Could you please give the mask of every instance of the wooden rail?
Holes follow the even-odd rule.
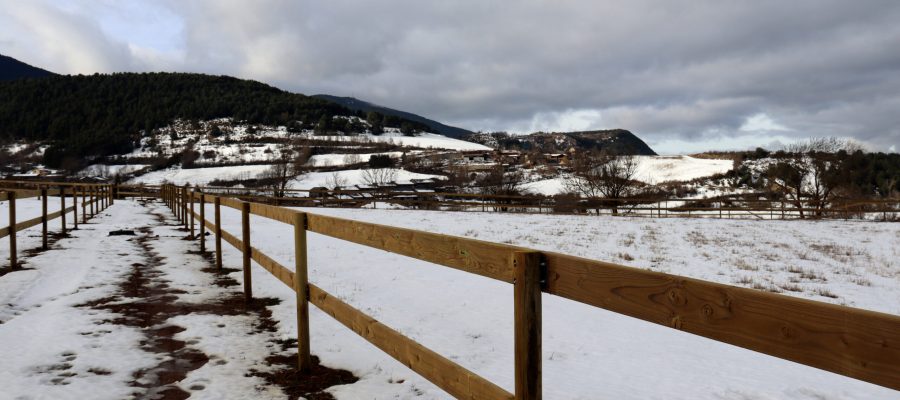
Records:
[[[306,292],[309,297],[298,295],[298,330],[303,337],[299,338],[298,361],[302,371],[309,358],[307,300],[373,344],[455,397],[469,399],[494,398],[541,399],[541,292],[562,297],[693,334],[897,390],[900,384],[900,316],[830,304],[549,252],[312,214],[275,206],[244,202],[236,199],[199,193],[166,186],[161,189],[162,199],[171,207],[181,207],[176,213],[194,219],[201,218],[205,212],[197,213],[185,204],[212,197],[217,217],[221,205],[295,226],[295,273],[250,245],[205,219],[198,221],[202,229],[214,229],[223,238],[299,294]],[[306,247],[305,234],[306,230],[514,284],[515,324],[515,394],[510,393],[397,332],[310,283],[306,283]],[[242,229],[249,229],[249,218],[242,218]],[[217,259],[221,259],[221,248],[216,248]]]
[[[60,230],[64,235],[67,231],[66,215],[72,213],[73,230],[78,228],[79,194],[82,195],[81,205],[82,223],[86,223],[88,218],[92,218],[95,214],[112,203],[110,185],[84,184],[61,182],[0,181],[0,201],[7,201],[9,205],[9,225],[4,227],[0,228],[0,238],[9,237],[10,265],[11,270],[19,269],[18,256],[18,241],[16,233],[38,225],[42,225],[41,247],[46,250],[48,246],[48,222],[60,218]],[[41,197],[41,216],[17,222],[16,201],[35,197]],[[60,210],[48,213],[48,199],[51,195],[60,198]],[[72,198],[72,206],[66,206],[66,198]],[[86,199],[89,192],[90,198]]]
[[[663,218],[672,217],[699,217],[741,219],[769,219],[830,218],[845,219],[865,215],[886,220],[900,219],[900,200],[896,199],[836,199],[830,202],[831,206],[824,209],[815,208],[810,200],[801,201],[752,198],[741,196],[705,199],[667,198],[631,198],[615,199],[593,198],[572,198],[565,200],[553,197],[536,195],[496,195],[465,193],[341,190],[288,190],[284,192],[298,195],[277,197],[252,193],[266,192],[261,189],[199,186],[192,189],[213,195],[217,195],[237,201],[313,207],[350,207],[375,206],[379,203],[388,203],[413,208],[459,211],[495,211],[524,213],[605,214]],[[129,190],[125,193],[144,195],[157,188],[150,186],[122,186]]]

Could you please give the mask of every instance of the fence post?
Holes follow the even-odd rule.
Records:
[[[48,250],[48,231],[47,208],[48,208],[47,201],[47,188],[43,188],[40,190],[42,202],[42,213],[41,217],[42,227],[42,250]]]
[[[512,262],[515,276],[514,289],[515,362],[515,400],[536,400],[541,399],[541,346],[542,342],[541,333],[541,252],[514,252]]]
[[[220,201],[220,197],[216,196],[214,199],[214,205],[215,235],[216,267],[218,270],[222,270],[222,253],[221,232]]]
[[[87,203],[86,201],[87,191],[86,187],[82,187],[81,189],[82,203],[81,202],[82,210],[82,223],[87,223]]]
[[[295,254],[295,263],[294,288],[296,293],[297,309],[297,321],[298,365],[298,371],[305,372],[311,370],[312,364],[310,350],[308,294],[308,259],[307,254],[308,250],[306,236],[306,213],[295,213],[294,218]]]
[[[90,186],[90,218],[93,218],[95,214],[95,195],[96,187],[94,186]]]
[[[78,228],[78,186],[72,185],[73,208],[73,229],[77,230]]]
[[[60,185],[60,189],[61,211],[61,230],[62,234],[66,234],[66,217],[65,194],[65,186]]]
[[[182,186],[179,191],[179,195],[181,203],[180,211],[181,213],[181,219],[182,225],[186,228],[188,228],[188,223],[187,208],[188,207],[187,202],[187,186]]]
[[[249,303],[252,299],[252,291],[251,262],[251,254],[250,229],[249,220],[250,202],[243,201],[241,209],[242,213],[242,244],[243,266],[243,277],[245,301]]]
[[[189,193],[190,219],[190,239],[194,240],[195,236],[195,228],[194,205],[194,199],[195,191],[188,192]]]
[[[9,245],[11,270],[15,270],[18,269],[17,258],[16,235],[16,191],[9,191],[7,192],[9,203]]]
[[[200,201],[200,226],[199,230],[200,238],[200,249],[201,253],[205,253],[205,235],[206,231],[205,222],[205,194],[201,192],[199,197]]]

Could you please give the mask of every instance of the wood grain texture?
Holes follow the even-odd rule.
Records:
[[[250,203],[250,213],[281,222],[288,224],[293,224],[294,219],[294,215],[300,213],[297,211],[282,207],[274,206],[258,203]]]
[[[251,246],[250,251],[252,260],[257,262],[262,267],[268,271],[274,276],[290,288],[294,289],[294,273],[270,257],[260,250]]]
[[[309,304],[308,267],[308,250],[306,230],[306,214],[296,212],[293,216],[295,261],[294,284],[296,300],[298,362],[298,371],[303,372],[310,371],[312,367],[309,320]]]
[[[310,302],[383,351],[453,396],[460,399],[513,399],[512,394],[459,365],[414,341],[327,293],[313,284],[309,284]]]
[[[221,229],[221,237],[224,241],[228,243],[234,247],[238,250],[243,250],[243,241],[224,229]]]
[[[251,301],[253,296],[252,291],[252,283],[251,262],[252,258],[251,241],[250,212],[250,203],[243,202],[241,207],[242,235],[242,245],[241,249],[242,255],[243,285],[245,297],[245,301]]]
[[[515,396],[516,400],[538,400],[542,398],[542,380],[541,376],[542,362],[541,271],[541,252],[514,252],[511,261],[515,272],[514,293],[514,304]]]
[[[510,283],[513,281],[513,272],[509,262],[512,252],[523,249],[505,245],[432,233],[418,231],[313,214],[308,214],[308,230],[317,233],[438,264]]]
[[[900,391],[900,317],[892,315],[824,303],[633,268],[554,253],[544,253],[547,261],[549,293],[690,333],[887,387]]]
[[[17,232],[35,226],[42,224],[43,216],[39,216],[34,218],[20,222],[15,224],[15,229]]]
[[[242,207],[243,202],[237,199],[226,197],[220,197],[220,199],[221,205],[227,207],[235,209],[239,211],[241,211],[243,206]]]

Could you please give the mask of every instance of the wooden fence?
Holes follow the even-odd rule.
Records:
[[[639,319],[900,391],[900,316],[830,304],[651,271],[550,252],[313,214],[271,205],[247,202],[227,196],[205,194],[190,188],[167,185],[160,188],[161,197],[198,242],[202,251],[206,251],[206,230],[213,231],[216,266],[222,268],[222,240],[242,251],[244,296],[251,298],[251,259],[296,292],[298,329],[298,364],[302,371],[310,367],[308,301],[400,362],[455,397],[469,399],[541,399],[541,298],[543,293],[555,295]],[[312,232],[514,284],[515,386],[513,394],[407,337],[308,282],[306,232]],[[295,266],[292,271],[251,245],[250,214],[292,225],[294,229]],[[221,210],[223,206],[241,211],[242,231],[239,237],[222,229]],[[213,204],[214,221],[206,220],[206,205]]]
[[[900,199],[836,199],[831,201],[829,207],[822,209],[816,208],[811,200],[800,201],[778,200],[740,196],[705,199],[663,198],[631,198],[619,199],[554,197],[531,195],[494,195],[462,193],[340,190],[286,190],[284,196],[269,196],[261,189],[197,186],[197,190],[207,193],[249,201],[278,205],[313,207],[376,207],[380,204],[391,204],[418,209],[457,211],[495,211],[525,213],[588,214],[620,215],[658,218],[699,217],[726,219],[779,219],[822,218],[845,219],[867,217],[871,219],[900,220]],[[121,186],[124,195],[152,195],[159,192],[157,186]]]
[[[60,217],[61,223],[60,229],[63,234],[67,233],[66,214],[72,213],[73,228],[78,229],[79,201],[80,196],[82,223],[86,223],[88,219],[112,204],[114,198],[111,185],[101,184],[77,184],[61,182],[37,182],[3,181],[0,190],[0,201],[7,201],[9,206],[9,221],[7,226],[0,228],[0,238],[9,237],[9,251],[10,269],[15,270],[19,269],[18,257],[17,232],[42,224],[42,249],[46,250],[48,246],[48,222]],[[42,200],[41,215],[34,218],[22,221],[17,220],[16,202],[19,200],[38,197]],[[48,196],[58,196],[60,203],[60,210],[48,214]],[[66,207],[66,201],[67,197],[71,199],[73,205]]]

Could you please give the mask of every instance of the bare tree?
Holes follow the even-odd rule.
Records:
[[[295,150],[283,149],[280,153],[280,157],[272,164],[270,168],[261,174],[260,179],[264,186],[272,190],[274,197],[284,197],[290,180],[295,179],[305,174],[307,169],[306,165],[310,156],[310,151],[308,147],[302,147]]]
[[[357,154],[347,154],[343,156],[343,161],[344,165],[354,165],[362,163],[361,155]]]
[[[479,189],[481,193],[494,196],[508,196],[495,198],[496,203],[501,204],[512,204],[513,200],[510,196],[516,196],[521,194],[520,191],[521,186],[524,181],[524,176],[520,170],[513,170],[501,164],[498,164],[489,171],[476,179],[476,185]],[[508,206],[499,206],[500,211],[507,211]]]
[[[632,156],[617,156],[599,152],[583,152],[576,156],[573,165],[573,175],[564,183],[567,191],[578,194],[589,199],[589,202],[594,204],[598,215],[602,204],[597,198],[601,197],[608,200],[613,214],[618,214],[619,204],[620,199],[632,194],[639,185],[634,179],[637,168],[637,159]]]
[[[383,188],[386,184],[393,183],[396,179],[396,170],[392,168],[373,168],[363,170],[362,175],[363,182],[370,186],[376,188]]]
[[[831,203],[836,192],[846,181],[848,171],[844,162],[846,154],[862,150],[862,146],[851,140],[830,137],[826,138],[813,138],[786,146],[787,158],[769,167],[767,174],[773,190],[780,194],[798,209],[800,218],[805,218],[805,207],[811,207],[816,217],[822,217]]]
[[[326,177],[326,184],[325,182],[326,187],[332,190],[339,190],[347,185],[348,181],[347,179],[341,175],[339,171],[334,171],[330,176]]]

